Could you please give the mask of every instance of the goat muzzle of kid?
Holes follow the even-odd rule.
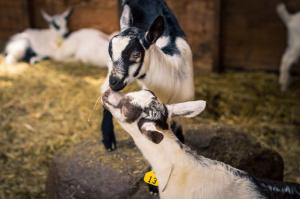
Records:
[[[121,100],[123,97],[123,95],[121,93],[115,92],[111,89],[107,89],[109,90],[105,91],[102,97],[102,102],[105,108],[106,106],[106,109],[108,105],[114,107],[114,108],[118,108]]]

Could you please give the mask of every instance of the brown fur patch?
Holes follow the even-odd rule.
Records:
[[[164,136],[163,134],[157,131],[149,131],[143,130],[142,132],[148,139],[156,144],[158,144],[163,140]]]
[[[137,120],[140,116],[142,112],[143,111],[141,107],[136,105],[132,105],[130,102],[130,99],[124,99],[122,102],[122,107],[121,109],[122,115],[123,113],[126,118],[126,122],[131,123]]]

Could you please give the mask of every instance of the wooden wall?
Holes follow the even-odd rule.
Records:
[[[194,58],[195,67],[200,71],[212,71],[213,67],[216,69],[223,69],[238,68],[248,70],[277,70],[279,65],[281,56],[284,51],[286,44],[286,29],[274,10],[276,6],[281,0],[254,0],[250,1],[232,0],[166,0],[170,7],[174,12],[187,35],[187,38],[192,47]],[[42,28],[47,27],[40,14],[40,8],[45,10],[50,14],[60,13],[70,6],[74,7],[74,12],[70,20],[70,24],[71,30],[90,27],[99,29],[107,33],[111,33],[118,30],[119,26],[118,17],[118,6],[119,0],[16,0],[10,1],[0,0],[0,45],[9,38],[9,36],[28,27]],[[300,11],[300,0],[284,0],[291,12]]]
[[[215,35],[216,11],[216,7],[215,0],[166,0],[169,6],[174,12],[187,35],[187,38],[193,50],[194,64],[196,68],[202,71],[212,71],[214,52],[215,48],[214,43]]]
[[[252,1],[230,0],[223,0],[221,4],[221,34],[220,43],[221,63],[224,68],[236,68],[248,70],[269,70],[271,71],[278,70],[281,58],[286,46],[286,29],[277,14],[276,9],[277,4],[281,1],[277,0],[258,0]],[[286,0],[285,2],[288,8],[291,12],[300,11],[300,0]]]
[[[40,14],[40,9],[45,9],[48,13],[53,14],[62,12],[69,7],[72,6],[74,11],[70,20],[70,26],[71,30],[77,30],[83,28],[94,28],[99,29],[107,33],[111,33],[119,29],[118,20],[118,0],[30,0],[34,2],[33,6],[33,10],[35,17],[35,27],[47,27],[47,25],[41,17]]]
[[[28,13],[28,5],[26,1],[24,0],[7,0],[9,1],[4,0],[0,0],[0,47],[3,46],[6,41],[13,33],[18,32],[29,26]]]
[[[61,12],[71,5],[75,9],[70,21],[71,30],[75,30],[88,27],[97,28],[107,33],[111,33],[118,30],[119,26],[118,17],[118,4],[119,0],[22,0],[6,1],[12,3],[4,3],[6,0],[0,0],[0,13],[4,16],[0,19],[7,19],[7,23],[3,23],[0,20],[0,41],[6,41],[10,35],[27,27],[43,28],[47,26],[40,14],[40,9],[45,9],[49,14],[53,14]],[[211,45],[213,41],[212,38],[214,15],[214,0],[166,0],[170,6],[174,11],[187,34],[187,37],[192,47],[194,54],[195,66],[203,71],[211,71],[212,57],[211,53],[212,47]],[[12,22],[11,27],[7,26]],[[10,18],[5,17],[10,15]]]

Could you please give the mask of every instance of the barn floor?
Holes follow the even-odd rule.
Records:
[[[45,198],[44,187],[47,171],[51,158],[56,151],[63,150],[87,137],[98,139],[99,120],[101,116],[99,106],[94,110],[94,106],[99,96],[99,86],[105,76],[106,70],[92,67],[88,67],[77,64],[61,64],[47,61],[34,66],[24,64],[8,67],[0,64],[0,198]],[[284,94],[279,91],[276,74],[264,73],[252,73],[231,72],[221,75],[214,74],[208,75],[196,75],[196,91],[198,99],[208,100],[208,108],[202,116],[195,119],[191,123],[221,123],[241,128],[258,138],[263,144],[276,150],[283,156],[285,163],[285,179],[291,181],[300,183],[300,101],[300,77],[295,77],[290,91]],[[117,139],[129,139],[125,133],[120,133]],[[128,89],[136,89],[135,85]]]

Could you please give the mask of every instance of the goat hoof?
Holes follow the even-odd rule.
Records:
[[[102,140],[102,142],[106,150],[109,152],[116,150],[117,148],[116,142],[109,142]]]
[[[108,147],[104,145],[106,150],[109,152],[115,151],[117,149],[116,145],[112,144],[114,145],[112,145]]]
[[[113,148],[107,148],[107,151],[110,152],[115,151],[117,149],[115,148],[111,147]]]
[[[158,187],[152,185],[148,185],[149,191],[150,194],[156,196],[158,196]]]

